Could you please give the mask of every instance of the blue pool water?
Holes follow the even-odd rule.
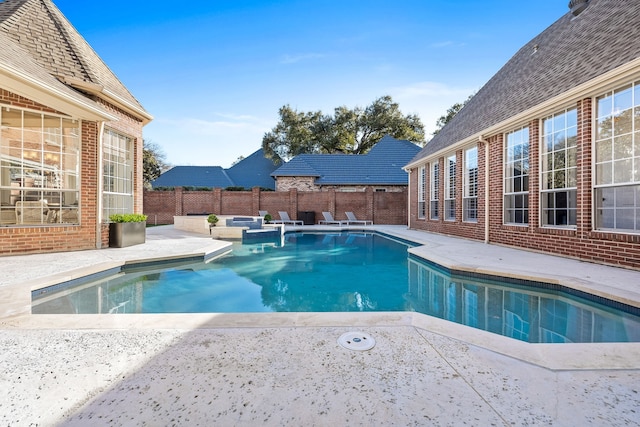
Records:
[[[619,342],[640,341],[640,318],[635,315],[550,289],[452,275],[437,266],[408,255],[408,243],[395,240],[373,233],[292,233],[286,235],[284,244],[264,243],[245,245],[234,243],[232,253],[208,263],[201,262],[169,266],[151,266],[141,270],[130,270],[86,284],[34,292],[32,313],[184,313],[398,311],[415,311],[529,342]]]

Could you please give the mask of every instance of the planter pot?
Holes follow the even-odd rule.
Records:
[[[113,247],[120,248],[145,243],[146,235],[146,222],[132,222],[126,223],[109,223],[109,247]]]

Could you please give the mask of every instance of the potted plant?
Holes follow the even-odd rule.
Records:
[[[109,216],[110,223],[109,226],[109,246],[120,248],[145,243],[146,237],[146,222],[147,216],[143,214],[113,214]]]
[[[218,221],[219,221],[218,217],[214,214],[210,214],[207,218],[207,221],[210,225],[210,227],[215,227]]]
[[[272,220],[273,218],[271,214],[267,214],[264,216],[264,220],[266,224],[269,224]]]

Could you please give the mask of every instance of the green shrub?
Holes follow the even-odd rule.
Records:
[[[207,221],[211,224],[215,225],[219,220],[217,216],[215,214],[211,214],[207,217]]]
[[[109,216],[109,220],[114,223],[118,223],[139,222],[143,222],[147,220],[147,215],[141,214],[113,214]]]

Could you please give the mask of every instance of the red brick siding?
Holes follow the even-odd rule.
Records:
[[[485,144],[480,142],[478,146],[479,181],[478,208],[478,224],[460,223],[460,211],[456,213],[456,223],[446,222],[441,219],[437,221],[417,219],[417,178],[418,168],[411,170],[411,228],[480,240],[484,239],[485,205],[486,192],[485,177],[489,173],[489,242],[493,243],[595,262],[640,270],[640,235],[593,231],[592,204],[593,195],[592,186],[592,133],[593,113],[592,100],[588,98],[576,103],[578,111],[577,160],[577,228],[570,229],[541,227],[540,221],[539,174],[540,121],[536,118],[528,123],[530,133],[529,224],[521,226],[505,225],[503,221],[503,176],[504,134],[498,134],[485,138],[489,145],[489,172],[485,167],[486,163]],[[444,157],[441,157],[441,198],[440,208],[442,213],[444,194]],[[455,189],[461,194],[463,188],[461,184]],[[431,177],[427,172],[427,189]],[[461,162],[459,151],[457,155]]]

